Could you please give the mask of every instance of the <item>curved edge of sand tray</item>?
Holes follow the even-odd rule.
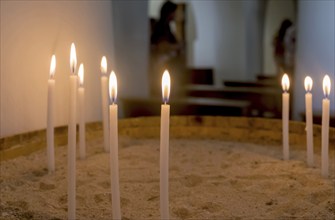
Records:
[[[214,139],[262,144],[277,146],[281,145],[282,139],[282,119],[277,119],[238,117],[210,116],[171,116],[170,121],[170,138]],[[0,138],[0,161],[3,161],[30,154],[41,149],[46,148],[46,129]],[[155,116],[151,117],[124,118],[119,120],[119,135],[136,138],[159,138],[160,124],[160,117]],[[291,147],[301,148],[305,148],[306,143],[305,122],[290,121],[289,128],[289,139]],[[86,124],[86,141],[102,138],[102,122],[91,122]],[[55,146],[63,146],[67,144],[67,126],[55,127]],[[321,142],[321,125],[313,125],[314,143],[314,148],[320,148]],[[329,143],[335,143],[335,128],[330,127],[329,134]],[[331,144],[330,148],[335,148]]]

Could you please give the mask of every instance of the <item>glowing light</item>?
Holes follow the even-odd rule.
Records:
[[[166,70],[165,70],[162,77],[162,90],[163,102],[166,104],[168,102],[170,94],[170,75],[168,71]]]
[[[282,78],[282,88],[284,92],[287,92],[289,90],[290,84],[289,78],[287,74],[284,74]]]
[[[81,63],[79,67],[78,73],[79,79],[79,85],[82,86],[83,86],[84,80],[84,65]]]
[[[312,90],[313,82],[312,78],[308,76],[306,78],[305,76],[304,84],[306,92],[310,92]]]
[[[107,61],[105,56],[103,56],[101,60],[101,67],[100,67],[102,75],[103,74],[107,74]]]
[[[328,97],[330,93],[331,87],[330,77],[327,75],[325,75],[323,79],[323,91],[325,96]]]
[[[77,63],[76,50],[74,43],[71,44],[70,60],[70,65],[71,73],[74,74],[75,74],[76,70]]]
[[[113,104],[116,102],[117,94],[117,79],[115,74],[114,71],[112,71],[109,78],[109,89],[110,99]]]
[[[52,55],[50,67],[50,78],[54,78],[55,71],[56,67],[56,59],[55,55]]]

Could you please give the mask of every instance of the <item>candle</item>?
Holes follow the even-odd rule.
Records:
[[[307,76],[305,79],[304,83],[306,92],[305,97],[306,117],[306,131],[307,155],[307,163],[309,167],[313,167],[313,157],[314,153],[313,150],[313,131],[312,102],[312,96],[311,91],[313,83],[311,77]]]
[[[109,145],[108,118],[108,85],[107,66],[107,61],[105,56],[103,56],[101,62],[101,94],[102,100],[101,98],[102,108],[103,126],[104,146],[105,152],[109,152]]]
[[[283,90],[282,99],[282,121],[283,149],[283,159],[285,160],[289,160],[289,94],[288,92],[290,84],[289,79],[287,74],[284,74],[282,78],[282,86]]]
[[[327,178],[328,176],[328,169],[329,165],[328,160],[329,158],[328,154],[329,136],[329,111],[330,103],[329,96],[331,87],[330,80],[329,76],[327,74],[323,79],[323,90],[325,97],[322,102],[322,139],[321,160],[321,173],[323,177]]]
[[[54,77],[56,65],[56,58],[54,54],[51,59],[50,70],[50,77],[48,81],[48,94],[47,115],[47,162],[49,174],[50,173],[55,171],[54,146],[54,119],[53,119],[54,93],[55,82]]]
[[[80,64],[78,72],[79,80],[78,96],[79,108],[79,150],[80,158],[85,160],[86,156],[85,129],[85,93],[83,84],[84,82],[84,68],[83,64]]]
[[[75,174],[76,166],[75,162],[76,158],[76,109],[77,81],[76,68],[77,64],[76,51],[74,43],[73,42],[71,46],[70,61],[71,74],[70,77],[70,110],[69,115],[68,138],[68,219],[75,219],[76,217],[75,211],[76,207],[76,193],[75,195],[76,182],[75,184],[76,178]]]
[[[169,219],[169,204],[168,191],[168,187],[169,157],[169,127],[170,107],[167,103],[169,98],[170,92],[170,77],[169,73],[166,69],[162,77],[162,92],[163,100],[164,104],[161,105],[161,117],[160,140],[160,207],[161,219]]]
[[[111,179],[112,201],[112,209],[113,219],[121,219],[120,197],[119,186],[119,179],[118,156],[118,116],[117,118],[118,112],[118,107],[116,103],[117,93],[117,79],[115,73],[112,71],[110,75],[109,84],[109,90],[111,103],[109,107],[110,121],[109,125],[110,127],[110,163]]]

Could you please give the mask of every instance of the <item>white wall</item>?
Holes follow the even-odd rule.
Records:
[[[215,27],[216,15],[215,7],[217,2],[211,1],[192,1],[188,3],[192,5],[194,12],[194,18],[195,22],[194,23],[196,27],[197,32],[197,36],[193,43],[188,45],[193,48],[193,60],[189,62],[193,68],[214,67],[214,71],[216,71],[216,64],[215,55],[216,51],[215,47],[216,43],[216,37],[217,31]]]
[[[86,107],[86,113],[87,121],[95,121],[100,120],[100,85],[99,77],[101,56],[106,55],[111,61],[112,41],[111,12],[112,8],[110,2],[77,1],[1,1],[1,123],[1,137],[44,128],[46,127],[47,84],[51,55],[56,53],[57,65],[55,77],[56,83],[55,126],[68,124],[68,110],[69,76],[70,72],[69,63],[70,43],[75,42],[77,49],[78,63],[83,62],[85,67]]]
[[[245,26],[243,12],[243,2],[239,1],[218,1],[210,0],[208,1],[188,1],[193,10],[196,37],[191,48],[193,45],[193,61],[190,62],[194,68],[213,67],[214,71],[214,75],[215,85],[222,86],[222,80],[242,80],[246,78],[245,65]]]
[[[164,0],[149,0],[148,8],[148,13],[149,17],[156,18],[154,19],[159,19],[160,15],[160,11],[162,4],[166,1]]]
[[[265,75],[276,75],[277,73],[273,55],[273,38],[278,30],[282,22],[286,17],[295,23],[295,14],[294,9],[293,0],[270,0],[266,2],[265,28],[264,31],[264,53],[263,70]]]
[[[335,107],[335,89],[334,76],[335,70],[334,63],[335,57],[334,53],[335,43],[335,19],[334,15],[335,1],[304,1],[300,0],[298,7],[298,26],[296,68],[296,74],[294,83],[295,87],[294,106],[294,115],[295,119],[300,119],[299,114],[304,111],[304,98],[305,92],[303,84],[305,76],[310,75],[313,79],[313,111],[321,113],[321,109],[323,96],[322,85],[322,81],[325,74],[329,75],[331,79],[331,95],[330,97],[332,114],[334,115]]]
[[[215,38],[215,42],[214,46],[215,50],[215,73],[216,85],[222,86],[222,80],[245,80],[247,76],[246,77],[245,64],[246,66],[245,57],[246,48],[245,41],[245,32],[246,30],[244,21],[243,8],[243,1],[213,1],[216,3],[215,10],[215,22],[214,29],[217,30],[217,35],[214,31],[213,34]]]
[[[112,1],[1,1],[1,34],[1,71],[0,94],[1,98],[0,117],[0,137],[46,128],[47,83],[51,56],[55,52],[57,59],[57,65],[55,78],[56,82],[55,126],[67,125],[68,121],[69,89],[69,76],[70,72],[69,63],[70,43],[75,42],[77,49],[78,63],[83,62],[85,66],[86,118],[88,122],[101,120],[100,75],[100,62],[102,55],[106,55],[109,62],[108,70],[116,69],[120,80],[119,92],[120,96],[144,96],[147,92],[135,83],[146,85],[147,35],[145,28],[147,24],[147,17],[141,14],[147,13],[147,3],[142,0],[142,5],[134,4],[141,7],[141,11],[137,12],[133,7],[130,12],[135,16],[135,20],[128,20],[118,19],[119,24],[113,24]],[[118,45],[115,52],[117,62],[113,62],[113,25],[115,30],[118,44],[130,44],[125,47]],[[130,26],[134,28],[138,24],[143,25],[142,33],[135,29],[126,29]],[[129,18],[129,11],[123,10],[124,14],[116,15]],[[131,36],[127,36],[126,31],[130,31]],[[135,76],[132,82],[130,75]],[[143,57],[142,61],[138,56]]]
[[[149,45],[149,31],[148,8],[147,1],[113,1],[113,12],[115,39],[115,66],[118,76],[119,91],[118,94],[120,98],[127,97],[146,97],[149,95],[148,80]]]
[[[257,76],[263,73],[263,57],[264,29],[265,13],[266,1],[243,1],[244,16],[245,30],[245,64],[246,62],[245,69],[246,75],[245,80],[256,80]]]

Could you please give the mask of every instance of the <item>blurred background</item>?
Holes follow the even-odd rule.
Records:
[[[85,65],[86,122],[101,121],[100,59],[105,55],[108,62],[108,73],[115,69],[118,79],[118,100],[120,117],[130,117],[160,115],[161,95],[161,77],[164,70],[168,69],[171,75],[171,94],[169,102],[172,115],[214,115],[281,118],[281,78],[284,72],[288,74],[291,80],[290,95],[292,120],[304,120],[305,104],[304,78],[308,75],[313,78],[313,100],[314,122],[320,123],[323,97],[322,80],[325,74],[330,75],[332,86],[330,97],[331,107],[331,123],[334,127],[335,108],[334,91],[334,50],[335,4],[333,0],[310,1],[298,0],[265,0],[243,1],[192,0],[104,1],[0,1],[0,126],[0,137],[4,137],[46,128],[47,92],[47,85],[51,55],[55,54],[57,58],[55,79],[56,83],[55,126],[67,125],[69,108],[69,66],[70,46],[73,41],[77,49],[78,66],[81,62]]]

